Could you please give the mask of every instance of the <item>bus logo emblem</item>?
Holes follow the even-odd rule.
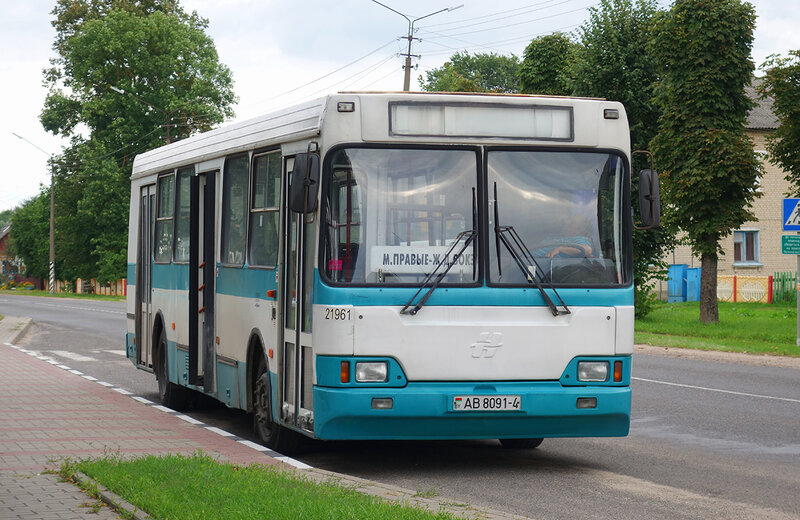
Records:
[[[470,345],[472,358],[491,358],[495,356],[497,349],[503,345],[502,340],[502,333],[498,332],[485,332],[480,334],[480,339]]]

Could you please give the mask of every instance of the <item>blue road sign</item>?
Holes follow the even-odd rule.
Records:
[[[783,201],[783,231],[800,231],[800,199],[796,198],[785,198]]]

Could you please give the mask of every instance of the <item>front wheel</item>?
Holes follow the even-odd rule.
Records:
[[[504,448],[509,449],[534,449],[538,447],[543,442],[543,438],[524,438],[522,439],[499,439],[499,441]]]
[[[300,435],[274,422],[272,414],[271,387],[269,373],[263,356],[261,354],[255,376],[253,387],[253,428],[261,443],[285,456],[300,452],[302,439]]]

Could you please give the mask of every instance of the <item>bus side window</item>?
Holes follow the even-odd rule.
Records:
[[[278,249],[278,233],[280,198],[281,153],[277,151],[257,156],[253,159],[253,176],[250,212],[249,257],[249,264],[255,266],[273,267],[277,265]]]
[[[158,177],[158,193],[157,198],[158,204],[155,228],[155,261],[159,263],[169,263],[172,258],[173,241],[174,189],[175,178],[173,173]]]
[[[221,260],[223,264],[240,266],[244,264],[248,201],[249,161],[247,154],[226,158],[224,171],[223,186],[223,207]]]

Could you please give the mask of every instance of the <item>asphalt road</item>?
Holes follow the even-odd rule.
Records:
[[[754,518],[800,518],[800,370],[636,354],[634,360],[632,433],[625,439],[547,439],[538,450],[504,451],[496,441],[319,443],[300,459],[312,466],[413,489],[428,495],[438,495],[456,503],[468,503],[537,518]],[[35,323],[19,344],[55,358],[83,372],[118,385],[149,399],[156,399],[155,377],[135,369],[124,356],[124,303],[0,296],[0,314],[34,317]],[[207,403],[190,415],[244,437],[250,437],[248,415]]]

